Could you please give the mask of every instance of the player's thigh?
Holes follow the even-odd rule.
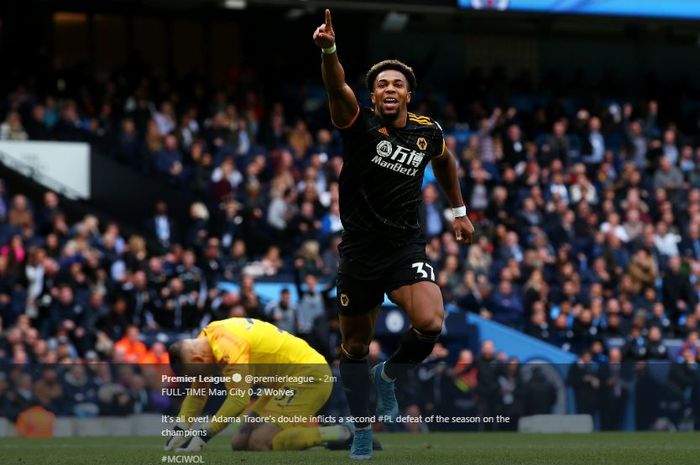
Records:
[[[426,281],[416,283],[402,286],[390,292],[390,297],[392,301],[405,310],[410,320],[413,327],[428,332],[437,332],[441,331],[444,318],[444,307],[441,293],[439,287],[434,283]]]
[[[264,423],[254,429],[249,438],[248,450],[259,451],[265,451],[272,450],[272,445],[273,439],[282,429],[278,425],[271,423]]]
[[[444,316],[444,308],[441,291],[436,282],[436,272],[422,250],[416,250],[409,254],[404,259],[397,261],[386,283],[386,291],[392,301],[405,310],[414,328],[432,332],[441,331]]]
[[[365,353],[374,333],[375,320],[380,306],[384,299],[384,292],[382,283],[378,280],[363,280],[341,273],[337,279],[337,304],[343,348],[354,355],[361,355]]]

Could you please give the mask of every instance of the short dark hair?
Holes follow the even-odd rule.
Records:
[[[179,376],[183,375],[184,369],[183,350],[184,352],[184,342],[181,340],[179,340],[170,345],[168,349],[169,359],[170,364],[171,368],[175,374]]]
[[[417,81],[412,68],[404,63],[395,59],[389,59],[377,63],[370,68],[366,76],[366,84],[369,90],[372,91],[378,74],[386,70],[395,70],[401,72],[407,79],[409,86],[409,91],[414,91],[417,86]]]

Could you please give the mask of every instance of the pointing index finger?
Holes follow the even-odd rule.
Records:
[[[325,23],[326,27],[332,29],[332,25],[331,14],[330,9],[326,9],[325,12]]]

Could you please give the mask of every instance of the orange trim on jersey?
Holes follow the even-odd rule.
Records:
[[[331,116],[331,121],[334,126],[339,129],[346,129],[352,126],[356,120],[360,113],[360,107],[358,104],[356,112],[350,121],[347,125],[340,126],[338,125],[334,122],[332,117]]]

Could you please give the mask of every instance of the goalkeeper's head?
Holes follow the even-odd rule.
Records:
[[[171,344],[168,350],[171,368],[175,374],[179,376],[186,375],[203,375],[210,374],[215,371],[215,361],[212,350],[206,337],[191,339],[182,339]]]

